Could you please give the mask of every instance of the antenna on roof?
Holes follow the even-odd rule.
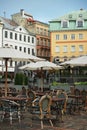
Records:
[[[5,11],[3,12],[5,19],[6,17],[6,12]]]

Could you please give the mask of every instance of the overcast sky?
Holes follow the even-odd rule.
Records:
[[[53,19],[57,18],[73,11],[76,11],[82,8],[86,10],[87,10],[87,0],[0,0],[0,16],[4,16],[4,11],[5,13],[5,17],[10,18],[11,18],[11,15],[16,13],[20,12],[20,9],[24,9],[25,12],[32,15],[33,16],[35,20],[39,20],[43,22],[47,22]]]

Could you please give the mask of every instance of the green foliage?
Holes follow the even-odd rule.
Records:
[[[78,85],[87,85],[87,82],[76,82],[73,84]]]
[[[58,84],[58,82],[54,81],[53,80],[52,86],[57,86]]]
[[[22,73],[17,73],[15,77],[15,85],[27,85],[28,84],[28,80],[27,76]]]

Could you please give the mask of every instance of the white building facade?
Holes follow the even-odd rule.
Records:
[[[9,47],[13,47],[13,48],[28,54],[35,55],[36,55],[36,36],[33,34],[32,34],[23,27],[22,26],[18,26],[14,21],[1,17],[0,18],[0,47],[4,46]],[[12,61],[8,63],[8,72],[14,72],[15,66],[19,63],[17,62],[12,62]],[[5,71],[4,64],[5,64],[4,61],[0,61],[0,72]],[[21,64],[25,64],[24,62]]]

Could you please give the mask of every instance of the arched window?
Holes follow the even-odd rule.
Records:
[[[79,27],[83,27],[84,25],[84,21],[82,19],[78,19],[76,22],[76,26]]]
[[[69,26],[69,21],[65,20],[61,21],[61,27],[64,28],[68,28]]]

